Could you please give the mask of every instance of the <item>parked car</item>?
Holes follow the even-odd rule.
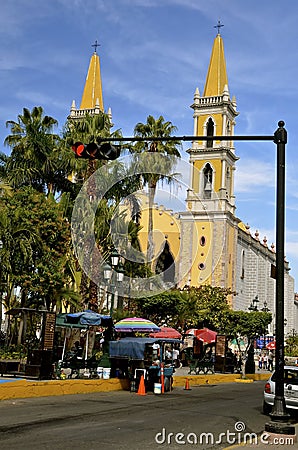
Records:
[[[285,399],[286,407],[289,412],[294,411],[298,412],[298,366],[284,366],[284,395]],[[275,392],[276,372],[273,372],[271,376],[265,385],[264,392],[263,410],[264,414],[268,414],[271,412],[274,402]]]

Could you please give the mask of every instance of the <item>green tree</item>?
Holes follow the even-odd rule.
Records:
[[[227,296],[231,294],[230,290],[218,287],[214,287],[208,285],[197,287],[186,287],[181,290],[173,289],[151,297],[147,297],[136,299],[138,312],[146,317],[156,321],[160,324],[166,322],[169,326],[178,327],[185,331],[190,328],[200,328],[206,326],[214,330],[221,332],[226,324],[230,310],[227,300]]]
[[[151,297],[144,297],[135,299],[136,309],[136,314],[149,319],[158,325],[166,324],[167,325],[175,328],[179,328],[181,324],[180,319],[181,311],[183,307],[183,299],[180,290],[170,290]]]
[[[34,107],[31,112],[26,108],[23,109],[23,114],[18,115],[18,121],[8,120],[5,125],[10,128],[11,134],[5,138],[4,144],[11,148],[11,154],[6,160],[4,169],[8,181],[13,187],[30,186],[41,192],[54,193],[59,189],[59,154],[57,150],[59,140],[59,136],[53,133],[53,129],[59,123],[53,118],[44,114],[42,107]]]
[[[185,287],[181,292],[184,301],[180,316],[184,318],[184,326],[185,330],[189,328],[199,327],[203,327],[205,326],[216,331],[221,332],[223,331],[230,309],[227,299],[228,296],[232,294],[231,290],[229,289],[218,287],[214,287],[210,285],[202,285],[198,287]]]
[[[256,337],[263,335],[264,331],[272,320],[272,313],[257,311],[248,312],[244,311],[235,311],[231,310],[228,315],[227,321],[225,322],[224,327],[225,334],[231,338],[236,340],[239,350],[239,355],[241,355],[242,363],[242,378],[245,378],[246,371],[246,367],[249,361],[248,362],[249,355],[253,355],[253,345]],[[243,351],[241,347],[241,342],[246,342],[246,346]],[[254,361],[253,363],[253,370],[254,368]]]
[[[44,306],[49,310],[53,310],[59,296],[58,292],[64,289],[68,281],[65,271],[65,256],[70,245],[70,230],[68,221],[64,219],[59,206],[51,195],[47,197],[42,194],[29,187],[14,192],[14,196],[7,196],[0,199],[0,206],[6,208],[9,219],[11,224],[18,224],[19,229],[28,230],[34,230],[34,239],[30,237],[30,245],[17,246],[15,251],[11,253],[11,272],[14,282],[14,287],[20,287],[20,307],[37,307]],[[27,259],[24,259],[20,251],[30,250]]]
[[[34,242],[38,242],[38,237],[34,231],[30,226],[26,226],[20,222],[18,213],[13,214],[10,208],[10,203],[6,204],[4,196],[0,200],[0,287],[0,292],[1,304],[4,304],[6,311],[10,309],[14,300],[14,290],[16,287],[16,283],[15,279],[19,271],[27,267],[32,263]],[[0,325],[2,322],[2,307],[0,307]],[[8,195],[8,200],[12,200],[12,196]]]
[[[139,123],[135,126],[134,135],[145,139],[145,141],[139,141],[131,148],[131,152],[137,155],[137,161],[142,173],[143,184],[148,186],[149,204],[148,229],[147,261],[151,262],[154,254],[153,231],[153,207],[156,190],[159,181],[164,180],[170,183],[173,181],[173,170],[177,157],[181,157],[178,149],[181,145],[180,142],[173,140],[166,140],[166,138],[171,137],[177,128],[171,122],[167,121],[161,116],[157,119],[149,115],[145,124]],[[156,154],[157,158],[150,157],[149,162],[150,167],[148,167],[146,155],[147,153]],[[151,137],[165,138],[165,140],[149,142]],[[168,158],[161,158],[157,155],[164,156]],[[142,153],[144,157],[139,157]],[[163,162],[163,168],[161,166]],[[148,170],[146,172],[146,166]]]
[[[292,334],[287,336],[286,338],[285,355],[287,356],[298,357],[298,335],[295,330],[294,328],[292,331]]]

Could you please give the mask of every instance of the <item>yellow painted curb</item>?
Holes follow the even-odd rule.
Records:
[[[129,389],[129,381],[116,378],[106,380],[100,379],[91,380],[89,379],[53,380],[47,381],[30,381],[24,380],[7,382],[0,385],[0,400],[3,400],[15,398],[22,398],[48,396],[75,394],[97,392],[106,392]]]
[[[224,383],[239,382],[245,382],[250,383],[254,381],[261,380],[265,381],[269,378],[268,374],[264,373],[265,374],[250,374],[245,376],[247,377],[245,380],[241,379],[241,374],[220,374],[200,375],[173,376],[173,387],[177,386],[178,387],[185,386],[186,378],[188,379],[190,385],[203,385]]]
[[[236,379],[235,382],[246,383],[251,383],[255,381],[252,379]]]
[[[21,380],[5,382],[0,384],[0,401],[9,399],[65,395],[98,392],[106,392],[122,390],[130,390],[130,385],[129,380],[125,379],[112,378],[110,379],[82,379],[50,380],[43,381],[33,380]],[[240,374],[212,374],[207,375],[173,376],[173,387],[184,387],[187,379],[188,379],[190,387],[194,385],[210,385],[223,383],[240,382],[251,382],[254,380],[268,380],[268,374],[259,374],[247,375],[247,380],[242,380]]]

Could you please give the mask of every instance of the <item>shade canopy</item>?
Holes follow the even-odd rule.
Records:
[[[182,335],[175,329],[171,327],[161,327],[160,331],[158,332],[150,333],[150,335],[148,336],[155,338],[166,338],[181,339]]]
[[[86,329],[87,327],[87,325],[83,325],[80,323],[79,322],[75,323],[70,323],[66,322],[66,317],[67,313],[61,313],[56,315],[56,327],[67,328],[75,328]]]
[[[65,318],[65,322],[68,323],[72,324],[76,324],[78,323],[82,325],[95,326],[109,326],[113,324],[112,319],[110,316],[106,315],[102,315],[94,312],[90,310],[86,310],[86,311],[74,313],[70,313],[66,314]]]
[[[132,318],[126,318],[121,320],[115,324],[115,330],[118,332],[147,332],[147,333],[160,331],[160,328],[155,324],[151,321],[146,319],[134,317]]]
[[[156,343],[163,344],[177,344],[181,342],[176,339],[164,339],[137,337],[139,338],[133,337],[135,338],[123,338],[119,340],[109,342],[109,356],[112,358],[124,358],[136,359],[140,360],[144,359],[144,353],[146,345],[152,345]]]

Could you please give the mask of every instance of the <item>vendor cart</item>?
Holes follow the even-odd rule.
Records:
[[[166,349],[172,348],[174,344],[180,344],[179,340],[175,339],[139,338],[123,338],[117,341],[110,341],[111,376],[116,376],[124,378],[129,378],[132,391],[137,390],[142,375],[144,376],[144,380],[147,391],[153,391],[155,383],[162,383],[164,392],[171,390],[175,365],[172,358],[166,358]]]

